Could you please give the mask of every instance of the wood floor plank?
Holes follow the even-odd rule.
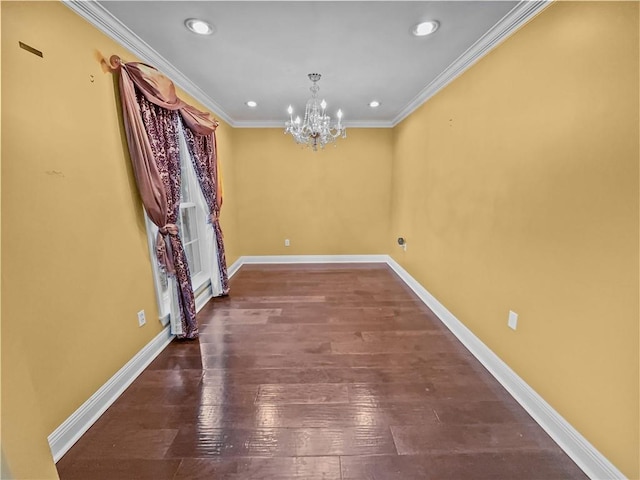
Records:
[[[418,402],[428,402],[434,398],[435,390],[432,384],[426,383],[417,383],[371,384],[364,383],[360,384],[349,384],[349,401],[356,404],[373,405],[379,405],[395,403]]]
[[[427,341],[417,338],[390,338],[385,340],[364,342],[360,341],[346,340],[338,342],[331,342],[330,348],[332,353],[401,353],[424,352],[447,352],[452,350],[451,340],[438,336],[434,336]]]
[[[391,430],[399,455],[413,455],[423,453],[437,453],[460,452],[464,453],[521,450],[542,450],[546,449],[557,450],[558,448],[544,433],[530,426],[516,423],[504,424],[482,424],[462,425],[458,424],[444,425],[439,425],[426,429],[417,425],[392,426]]]
[[[175,429],[162,429],[158,428],[148,429],[134,429],[129,425],[123,425],[115,429],[112,424],[107,424],[108,428],[104,435],[94,435],[91,442],[83,442],[75,453],[79,456],[86,459],[112,459],[116,461],[120,459],[163,459],[167,451],[174,442],[179,430]]]
[[[206,356],[202,359],[203,363],[207,369],[216,369],[223,368],[231,371],[245,369],[291,368],[308,368],[331,367],[348,367],[352,365],[353,360],[347,356],[336,355],[328,353],[324,354],[319,353],[315,354],[302,353],[294,356],[277,354],[251,354],[243,355],[239,354]]]
[[[203,355],[240,355],[248,350],[251,351],[256,351],[262,354],[271,354],[288,355],[330,353],[331,351],[331,342],[304,341],[298,342],[285,342],[281,341],[276,343],[261,343],[252,348],[251,344],[247,345],[241,342],[233,343],[201,343],[200,347]]]
[[[263,458],[242,458],[238,459],[218,458],[213,459],[207,458],[192,459],[188,458],[183,459],[178,470],[175,475],[174,480],[245,480],[249,479],[298,480],[341,480],[340,461],[338,456],[331,457],[285,457]]]
[[[255,351],[261,351],[274,345],[283,344],[283,337],[282,333],[271,333],[264,331],[255,331],[242,336],[226,333],[214,332],[208,331],[200,334],[200,344],[212,343],[223,344],[241,344],[246,350],[248,346]],[[362,333],[356,330],[348,332],[342,331],[334,332],[329,330],[314,332],[307,332],[301,330],[288,333],[286,338],[287,342],[310,343],[324,343],[347,340],[363,342]]]
[[[549,480],[588,479],[566,455],[545,451],[520,451],[516,452],[448,454],[397,456],[390,455],[374,456],[341,456],[342,480],[396,479],[401,480],[453,480],[462,479],[485,480]]]
[[[173,341],[57,464],[61,479],[199,479],[246,480],[295,479],[316,480],[511,479],[586,479],[577,467],[386,265],[374,264],[311,265],[245,265],[231,280],[231,295],[210,301],[198,314],[201,336],[197,341]]]
[[[440,330],[436,326],[426,325],[424,318],[418,315],[411,316],[387,318],[381,322],[367,322],[362,319],[351,322],[338,323],[334,322],[330,323],[327,319],[319,315],[316,323],[305,321],[297,323],[293,321],[278,323],[271,322],[260,325],[259,330],[253,325],[221,323],[212,323],[201,326],[202,333],[227,333],[235,335],[240,335],[262,333],[284,334],[307,333],[311,334],[328,332],[379,331],[391,332],[396,331],[409,331]]]
[[[261,384],[256,399],[256,403],[273,403],[282,405],[299,404],[348,403],[348,389],[346,385],[327,383],[329,384]]]
[[[112,409],[108,429],[116,430],[155,429],[178,429],[185,426],[207,425],[211,427],[248,429],[255,428],[331,428],[367,426],[387,427],[391,426],[420,424],[425,426],[437,424],[438,420],[430,403],[406,403],[400,404],[388,404],[384,405],[331,403],[314,404],[306,403],[264,403],[237,405],[198,405],[194,404],[187,406],[159,405],[139,406],[117,406]]]
[[[519,423],[526,424],[535,422],[521,407],[514,408],[501,401],[494,400],[490,401],[473,399],[469,399],[464,401],[447,401],[440,399],[432,404],[433,410],[440,423],[447,424],[467,425],[482,424]]]
[[[249,429],[227,428],[211,428],[206,425],[188,425],[180,429],[171,446],[166,453],[165,458],[247,457],[283,457],[390,454],[396,451],[389,427],[368,427],[312,428],[253,428]]]
[[[199,405],[206,405],[227,403],[232,404],[253,404],[257,396],[259,384],[240,384],[236,385],[218,384],[211,384],[207,385],[199,383],[195,385],[183,386],[157,386],[151,387],[134,385],[125,391],[119,400],[119,404],[123,404],[135,406],[155,404],[161,404],[179,406],[194,404]]]
[[[81,459],[71,463],[64,457],[57,465],[60,476],[66,480],[170,480],[174,479],[181,461],[177,459],[166,460],[152,459],[134,459],[130,458],[114,460],[106,457],[98,459]]]

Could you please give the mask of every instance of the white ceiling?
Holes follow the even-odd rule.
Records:
[[[156,67],[234,126],[283,126],[290,102],[299,113],[310,95],[308,73],[321,73],[320,97],[326,98],[330,115],[342,107],[347,126],[371,126],[388,127],[394,125],[544,6],[544,2],[492,1],[232,1],[107,1],[86,3],[72,1],[67,4]],[[184,28],[184,20],[192,17],[203,19],[214,25],[215,33],[209,36],[197,36]],[[416,22],[436,19],[441,25],[434,35],[418,38],[410,34],[410,29]],[[383,104],[377,109],[368,108],[368,102],[375,99]],[[259,107],[251,109],[244,103],[255,99]]]

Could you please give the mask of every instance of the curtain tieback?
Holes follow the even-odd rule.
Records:
[[[159,263],[166,271],[170,275],[175,275],[175,267],[173,259],[173,255],[169,255],[168,248],[169,239],[166,237],[167,235],[176,236],[178,233],[178,227],[174,224],[169,223],[159,229],[156,242],[156,252]]]
[[[159,232],[163,235],[168,235],[166,234],[173,235],[177,235],[179,231],[178,226],[175,224],[169,223],[164,226],[160,228],[159,227]]]
[[[219,215],[215,212],[210,214],[209,221],[214,229],[214,231],[219,233],[222,239],[224,235],[222,231],[218,222],[219,222]]]

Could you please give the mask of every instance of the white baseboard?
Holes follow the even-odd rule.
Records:
[[[493,376],[533,418],[581,469],[593,480],[625,480],[625,476],[584,437],[573,427],[502,360],[449,311],[402,267],[389,256],[387,263],[405,283],[409,286],[425,305],[429,307],[443,323]]]
[[[168,327],[163,330],[143,348],[54,431],[48,438],[51,451],[55,462],[59,460],[97,420],[104,412],[163,350],[173,339]]]
[[[207,302],[213,298],[213,292],[210,281],[206,288],[200,292],[200,294],[196,296],[195,301],[196,311],[201,310]]]
[[[164,349],[175,338],[170,333],[169,325],[144,347],[96,392],[56,429],[48,438],[51,451],[55,462],[59,460],[118,398],[124,391]],[[196,297],[196,310],[199,311],[213,296],[211,284]],[[239,264],[235,269],[234,273],[239,268]]]
[[[244,257],[240,257],[228,267],[228,278],[230,278],[234,276],[240,268],[242,265],[242,258]]]
[[[241,256],[236,263],[240,261],[240,266],[246,264],[267,264],[322,263],[387,263],[389,257],[386,255],[276,255],[272,256]]]

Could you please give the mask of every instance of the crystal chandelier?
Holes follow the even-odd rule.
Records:
[[[293,109],[290,104],[287,110],[291,118],[285,124],[285,134],[289,133],[292,135],[296,143],[312,147],[315,152],[318,147],[323,148],[328,144],[333,142],[339,137],[346,138],[346,128],[341,124],[342,116],[342,111],[339,109],[337,113],[338,121],[332,127],[330,116],[326,114],[326,104],[325,100],[319,101],[317,96],[319,89],[317,83],[320,79],[321,75],[317,73],[312,73],[307,75],[313,83],[310,89],[312,96],[307,102],[305,110],[304,121],[298,116],[293,120]]]

